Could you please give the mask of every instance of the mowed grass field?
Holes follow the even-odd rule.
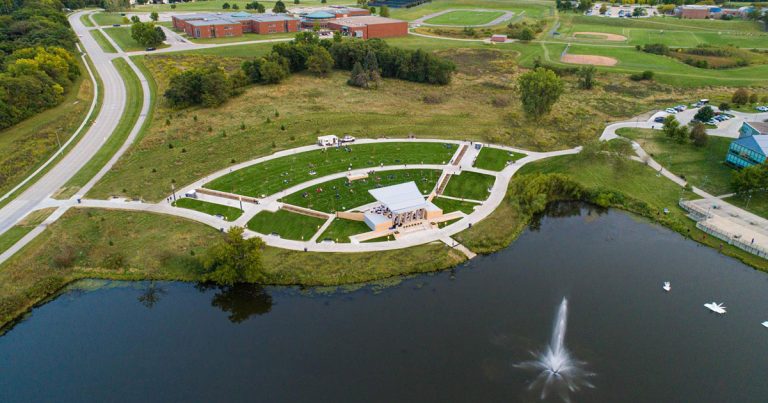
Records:
[[[349,237],[355,235],[371,231],[367,224],[362,221],[358,221],[336,218],[317,239],[318,243],[327,240],[331,240],[337,243],[349,243],[350,241]]]
[[[191,198],[180,198],[172,204],[177,207],[189,209],[205,213],[211,215],[221,215],[226,221],[234,221],[242,215],[243,211],[237,208],[199,200]]]
[[[141,12],[149,12],[153,11],[164,12],[184,12],[205,11],[228,12],[244,11],[251,12],[245,9],[246,5],[252,1],[248,0],[209,0],[207,1],[201,1],[179,2],[175,3],[176,8],[172,9],[169,4],[155,4],[135,5],[132,11]],[[332,5],[352,5],[348,0],[326,0],[326,3],[321,3],[321,0],[302,0],[299,7],[326,7]],[[271,12],[276,2],[271,0],[258,1],[266,8],[266,12]],[[239,10],[226,10],[222,8],[224,3],[238,6]],[[294,2],[285,2],[287,9],[294,7]]]
[[[330,147],[304,152],[267,161],[235,171],[206,184],[206,188],[255,197],[270,195],[312,179],[352,169],[369,168],[392,165],[415,164],[447,164],[457,149],[457,145],[449,143],[389,142],[387,143],[371,143],[338,147]]]
[[[408,182],[414,181],[424,196],[433,190],[441,174],[440,170],[420,169],[409,169],[407,170],[394,170],[377,172],[366,179],[348,182],[346,178],[335,179],[318,185],[305,188],[280,200],[285,203],[308,208],[329,213],[350,210],[375,201],[374,197],[367,190]]]
[[[473,166],[482,169],[494,171],[501,171],[511,162],[518,160],[521,158],[525,157],[525,154],[517,153],[497,148],[496,148],[486,146],[481,149]]]
[[[471,214],[476,206],[479,206],[479,204],[440,197],[436,197],[432,199],[432,203],[442,209],[444,214],[451,213],[456,211],[460,211],[466,214]]]
[[[105,28],[104,30],[115,42],[122,50],[128,52],[145,50],[146,48],[134,40],[131,35],[131,29],[130,25],[125,27],[119,27]],[[155,48],[159,49],[168,47],[169,45],[162,43]]]
[[[282,209],[275,212],[263,211],[254,216],[246,225],[248,229],[264,234],[277,234],[282,238],[294,240],[309,240],[319,229],[326,221],[319,218],[293,213]]]
[[[125,16],[120,15],[120,13],[101,12],[99,13],[94,13],[92,16],[93,21],[100,26],[105,26],[117,24],[127,24],[130,22],[125,22]]]
[[[483,201],[487,199],[490,194],[488,189],[492,187],[496,178],[492,176],[474,172],[465,171],[458,175],[452,175],[442,195],[460,198]]]
[[[504,12],[498,11],[486,11],[462,10],[460,11],[452,11],[426,20],[425,23],[443,25],[454,25],[459,26],[476,25],[480,25],[489,23],[495,19],[504,15]]]
[[[720,195],[732,192],[731,183],[733,176],[736,171],[725,165],[724,161],[730,144],[733,139],[713,136],[709,136],[706,147],[697,147],[689,143],[681,144],[665,136],[661,130],[621,128],[617,133],[623,136],[636,141],[659,163],[673,173],[683,177],[693,185],[716,195]]]
[[[440,11],[452,9],[473,9],[504,10],[513,11],[518,15],[523,13],[530,18],[541,18],[553,16],[554,3],[546,0],[506,0],[502,1],[494,0],[441,0],[422,4],[418,6],[409,8],[390,8],[390,16],[393,18],[401,19],[410,21]]]

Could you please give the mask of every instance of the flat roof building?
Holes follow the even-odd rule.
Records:
[[[389,18],[374,16],[362,16],[356,17],[342,18],[328,21],[327,28],[332,30],[341,32],[342,35],[365,39],[376,38],[382,38],[408,36],[408,22]]]
[[[417,225],[421,225],[426,221],[442,216],[442,210],[431,202],[426,200],[419,190],[414,181],[405,183],[371,190],[368,192],[381,204],[364,213],[364,222],[374,231],[380,231]]]
[[[297,32],[299,28],[299,19],[283,14],[272,14],[268,13],[258,14],[242,12],[234,13],[209,13],[174,15],[172,19],[174,28],[185,32],[188,36],[196,38],[207,38],[240,36],[244,33],[251,33],[264,34],[290,32]]]

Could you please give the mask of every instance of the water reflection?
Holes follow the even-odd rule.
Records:
[[[542,219],[546,217],[565,218],[575,216],[581,216],[586,215],[588,219],[598,217],[607,213],[608,209],[599,206],[588,204],[584,204],[580,202],[559,202],[547,204],[547,207],[543,213],[535,215],[532,219],[529,228],[532,231],[540,231]]]
[[[140,303],[149,309],[153,308],[160,300],[162,296],[166,294],[166,290],[158,285],[153,281],[146,287],[138,298],[137,298]]]
[[[207,283],[200,283],[195,286],[199,291],[206,292],[216,288],[217,292],[212,296],[211,305],[220,309],[225,312],[229,313],[228,318],[232,323],[241,323],[255,315],[262,315],[270,312],[272,305],[272,298],[263,287],[256,284],[238,284],[231,286],[223,286]]]

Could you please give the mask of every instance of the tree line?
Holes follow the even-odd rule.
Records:
[[[25,0],[14,2],[5,0],[0,6],[0,129],[6,128],[24,119],[60,103],[76,78],[81,74],[74,55],[76,39],[62,10],[66,6],[57,0]]]
[[[335,68],[351,71],[350,85],[366,88],[375,88],[382,77],[424,83],[442,85],[449,84],[456,67],[453,63],[422,50],[408,50],[392,47],[380,39],[360,40],[343,40],[337,35],[333,41],[321,40],[314,32],[303,32],[296,35],[293,41],[275,44],[269,54],[243,62],[240,71],[228,73],[217,66],[211,66],[191,69],[172,76],[164,96],[172,107],[184,107],[193,105],[216,106],[238,92],[239,88],[249,83],[258,84],[277,84],[294,73],[308,71],[318,76],[325,76]]]

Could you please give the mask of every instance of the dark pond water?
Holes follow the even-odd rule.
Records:
[[[204,289],[185,283],[113,283],[88,291],[73,290],[36,310],[0,340],[0,401],[326,401],[330,402],[461,401],[539,402],[541,391],[527,389],[537,374],[514,367],[548,344],[556,311],[564,295],[570,301],[565,345],[594,375],[588,379],[595,386],[569,394],[575,402],[753,402],[768,400],[768,330],[760,325],[768,318],[768,276],[663,229],[617,211],[598,213],[582,206],[560,205],[555,215],[543,218],[538,229],[528,231],[508,249],[451,271],[407,279],[398,286],[329,293],[291,288]],[[724,317],[709,312],[701,304],[714,300],[725,302],[729,310]],[[673,292],[663,293],[661,284],[671,280]],[[547,401],[561,401],[560,396],[549,394]]]

